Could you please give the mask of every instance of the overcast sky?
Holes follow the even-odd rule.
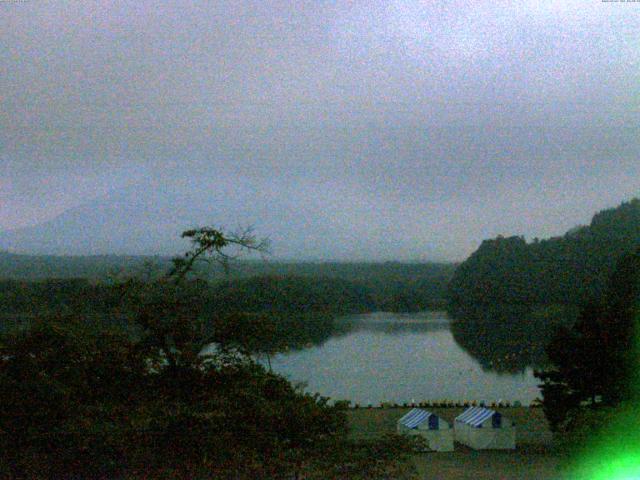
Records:
[[[288,249],[285,239],[273,248],[280,257],[344,259],[352,255],[375,259],[464,258],[485,238],[504,233],[546,238],[588,221],[594,212],[640,195],[640,4],[594,0],[522,1],[265,1],[0,1],[0,231],[41,223],[92,199],[130,187],[172,193],[205,188],[226,191],[236,184],[253,189],[252,202],[264,192],[266,202],[300,209],[307,235],[319,234],[312,246]],[[238,206],[248,201],[240,189],[232,189]],[[367,236],[391,241],[366,242]]]

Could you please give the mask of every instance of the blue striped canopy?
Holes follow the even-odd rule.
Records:
[[[439,424],[438,417],[432,413],[422,409],[417,409],[415,408],[400,418],[399,423],[403,425],[408,428],[412,429],[417,428],[421,424],[428,420],[429,430],[435,430],[439,429]]]
[[[482,423],[489,418],[493,418],[492,427],[499,428],[501,424],[501,415],[493,410],[482,407],[471,407],[466,410],[454,420],[457,422],[464,423],[476,427],[481,427]]]

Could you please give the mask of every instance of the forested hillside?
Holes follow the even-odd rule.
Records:
[[[268,312],[286,312],[297,313],[320,312],[338,312],[351,313],[371,311],[376,307],[371,293],[366,287],[346,280],[322,278],[265,276],[224,283],[212,289],[209,299],[209,311],[234,311],[255,313]]]
[[[97,280],[105,279],[118,272],[134,272],[141,269],[146,262],[168,265],[170,260],[159,257],[127,256],[108,255],[100,256],[69,256],[35,255],[18,254],[0,251],[0,279],[30,280],[82,278]]]
[[[411,311],[444,307],[447,287],[455,268],[455,264],[388,262],[384,263],[296,262],[236,261],[228,273],[218,265],[200,264],[193,276],[206,280],[218,295],[224,295],[224,302],[242,302],[251,310],[259,310],[267,303],[279,309],[291,310],[299,307],[301,312],[313,309],[358,312],[370,310]],[[170,268],[170,259],[163,257],[80,256],[74,257],[36,256],[0,253],[0,306],[5,313],[23,309],[25,305],[50,305],[70,302],[71,297],[94,299],[110,278],[125,277],[153,278]]]
[[[207,311],[212,313],[227,310],[255,313],[273,312],[288,313],[357,313],[380,310],[399,311],[414,311],[430,307],[435,308],[442,305],[443,286],[425,280],[422,285],[425,291],[421,292],[419,283],[406,283],[407,292],[395,296],[403,288],[401,283],[393,283],[387,288],[380,284],[359,282],[339,278],[292,276],[259,276],[250,278],[215,282],[190,282],[191,288],[198,288],[197,296],[206,306]],[[41,281],[0,280],[0,315],[33,315],[70,310],[99,315],[109,312],[119,304],[118,287],[104,283],[93,283],[85,279],[49,279]]]
[[[513,304],[522,305],[557,304],[580,304],[589,299],[598,299],[602,297],[606,284],[618,258],[635,250],[640,244],[640,200],[634,199],[615,208],[602,211],[596,214],[589,225],[573,228],[563,236],[528,243],[521,236],[501,237],[484,241],[470,257],[458,267],[449,285],[449,303],[455,308],[477,305]]]

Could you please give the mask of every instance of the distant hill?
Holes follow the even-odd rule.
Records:
[[[593,218],[590,225],[573,228],[563,236],[528,243],[521,236],[501,237],[484,241],[472,255],[458,267],[450,283],[448,296],[452,307],[504,304],[522,305],[557,304],[580,304],[588,299],[600,297],[618,258],[640,247],[640,199],[634,199],[617,207],[599,212]]]
[[[65,256],[43,255],[23,255],[0,251],[0,280],[12,279],[17,280],[72,279],[106,280],[109,276],[121,273],[134,274],[143,272],[146,263],[169,266],[169,258],[159,257],[103,255],[95,256]]]
[[[356,204],[347,196],[324,192],[321,199],[309,196],[303,185],[286,182],[271,186],[262,181],[247,179],[232,183],[221,181],[215,184],[183,184],[179,182],[161,186],[146,183],[116,191],[68,210],[48,221],[32,226],[0,232],[0,249],[16,253],[47,255],[151,255],[170,256],[185,252],[190,244],[179,237],[183,231],[195,227],[214,226],[228,232],[252,225],[257,235],[268,237],[272,244],[274,257],[296,259],[338,259],[342,261],[373,259],[410,259],[443,258],[427,240],[412,232],[415,226],[400,214],[396,220],[387,215],[375,213],[362,204]],[[387,228],[371,228],[371,221],[386,221]],[[343,212],[347,212],[354,218],[346,221]]]
[[[45,255],[174,255],[188,249],[188,244],[179,237],[183,230],[197,226],[209,225],[213,222],[223,225],[236,226],[230,217],[222,213],[229,205],[222,192],[210,195],[205,199],[195,195],[175,192],[161,192],[149,187],[139,187],[120,190],[73,208],[50,220],[37,225],[9,231],[0,232],[0,249],[21,253]],[[241,218],[243,213],[235,209]]]

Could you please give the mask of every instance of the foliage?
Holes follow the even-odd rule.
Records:
[[[455,268],[454,264],[408,263],[339,263],[325,262],[321,263],[303,262],[298,263],[245,261],[238,260],[231,271],[225,271],[224,262],[205,263],[198,260],[189,265],[193,275],[210,283],[212,294],[224,291],[231,301],[237,301],[237,295],[247,293],[263,304],[247,303],[250,309],[263,309],[267,287],[274,287],[282,297],[274,302],[275,307],[287,306],[294,298],[290,295],[291,285],[298,284],[304,298],[323,298],[318,306],[353,313],[371,309],[387,311],[417,311],[429,308],[444,308],[446,288]],[[50,310],[68,305],[75,311],[82,309],[87,313],[99,313],[100,309],[113,307],[112,288],[114,278],[133,276],[150,279],[176,264],[168,259],[157,257],[122,257],[110,256],[88,257],[53,257],[18,255],[0,252],[0,296],[0,306],[5,313],[20,313],[32,310],[34,305]],[[308,310],[317,305],[298,303]],[[178,263],[188,262],[188,257],[179,257]],[[228,255],[234,258],[237,251]],[[48,297],[48,291],[56,293]]]
[[[209,301],[208,311],[215,312],[217,308],[229,306],[232,310],[256,313],[261,312],[290,312],[301,313],[310,312],[343,313],[358,313],[372,310],[376,308],[367,289],[351,282],[338,279],[295,277],[255,277],[231,283],[228,282],[219,286],[213,294]]]
[[[535,374],[542,379],[543,409],[554,431],[571,431],[575,429],[580,418],[585,418],[584,410],[615,406],[624,401],[638,400],[638,367],[640,363],[638,353],[638,322],[640,318],[640,251],[622,258],[610,280],[608,290],[602,303],[591,303],[584,307],[574,327],[561,329],[547,348],[549,359],[555,368]]]
[[[211,478],[242,478],[269,477],[275,472],[288,469],[297,456],[311,456],[318,444],[345,431],[345,423],[341,405],[330,406],[325,399],[298,392],[283,378],[269,373],[246,358],[229,356],[203,358],[198,367],[183,360],[169,366],[138,342],[133,342],[123,335],[89,331],[65,318],[63,322],[40,322],[28,331],[19,333],[2,346],[3,361],[0,365],[3,407],[0,417],[4,460],[18,478],[18,471],[29,478],[69,478],[74,475],[89,478],[128,473],[139,474],[164,471],[184,475],[206,470]],[[286,458],[278,456],[286,451]]]
[[[99,474],[109,474],[121,455],[120,441],[129,441],[128,429],[129,399],[138,397],[147,390],[146,359],[138,353],[127,337],[115,332],[92,332],[83,324],[70,317],[37,322],[28,330],[4,338],[0,350],[0,393],[3,407],[0,411],[0,426],[3,460],[8,463],[14,476],[20,478],[19,472],[30,478],[63,476],[63,472],[70,474],[83,472],[83,461],[90,457]]]
[[[386,284],[376,279],[373,286],[356,281],[333,277],[305,276],[258,276],[227,281],[200,281],[201,289],[199,293],[209,312],[220,311],[222,303],[244,311],[254,313],[263,312],[298,313],[311,312],[337,313],[358,313],[375,310],[390,311],[412,311],[442,305],[442,288],[434,289],[430,279],[424,279],[414,286],[413,279],[399,280]],[[120,304],[120,283],[95,283],[80,279],[51,279],[39,281],[0,280],[0,309],[6,314],[31,316],[65,310],[95,315],[110,313]]]
[[[216,262],[227,262],[227,245],[261,250],[264,245],[250,236],[226,236],[214,229],[202,229],[184,233],[194,240],[194,248],[164,276],[145,282],[131,279],[113,286],[112,294],[120,299],[120,306],[111,313],[119,318],[109,325],[89,320],[76,311],[59,318],[44,316],[22,330],[3,335],[0,344],[0,475],[10,478],[218,478],[224,479],[289,478],[293,475],[328,479],[338,470],[345,474],[335,478],[359,478],[361,470],[370,473],[370,478],[389,478],[388,473],[400,470],[404,456],[379,456],[388,443],[361,445],[347,441],[345,405],[302,392],[286,380],[256,364],[246,352],[263,347],[251,342],[254,336],[269,331],[270,325],[248,321],[238,312],[229,311],[216,322],[204,322],[200,296],[210,288],[205,282],[189,279],[193,264],[208,255]]]
[[[633,252],[640,244],[640,199],[634,199],[614,209],[602,211],[594,216],[589,226],[573,229],[563,236],[529,243],[519,236],[503,237],[484,241],[480,246],[456,271],[449,286],[449,300],[452,307],[483,305],[508,304],[519,305],[568,304],[581,305],[592,300],[601,301],[606,290],[607,281],[614,269],[616,260],[625,254]]]

